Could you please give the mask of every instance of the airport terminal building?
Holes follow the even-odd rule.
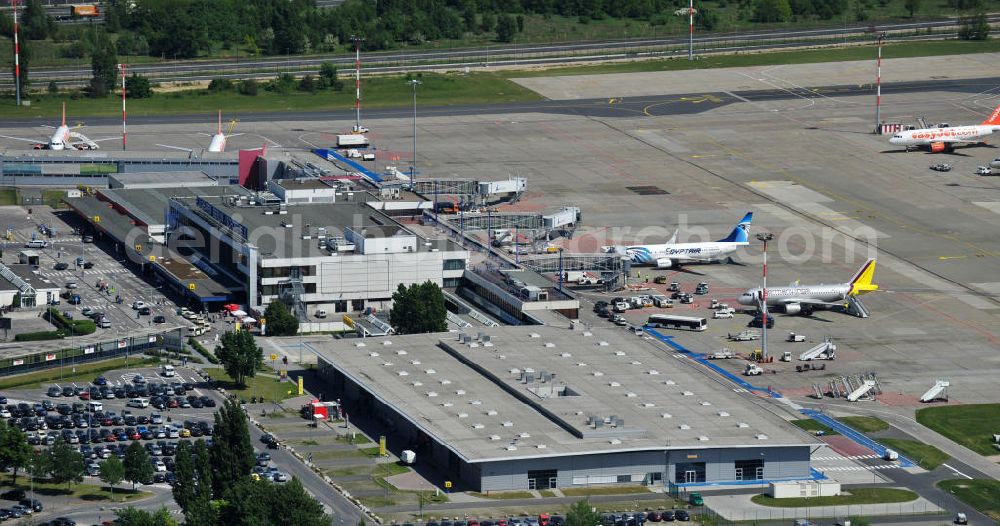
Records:
[[[586,330],[577,325],[570,329],[545,326],[490,328],[471,334],[453,333],[395,336],[390,339],[338,340],[313,345],[322,378],[348,414],[365,415],[374,432],[387,434],[391,451],[415,450],[418,464],[436,466],[455,486],[476,491],[563,488],[600,484],[699,484],[811,478],[810,453],[822,443],[766,409],[712,379],[683,358],[676,358],[661,343],[615,328]]]

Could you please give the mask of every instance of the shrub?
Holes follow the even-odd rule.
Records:
[[[65,333],[61,330],[54,331],[46,331],[23,333],[17,334],[15,337],[15,341],[20,342],[37,341],[61,339],[65,337]]]
[[[231,91],[234,87],[233,82],[228,79],[222,78],[218,78],[211,80],[208,86],[208,91],[213,92]]]
[[[254,96],[258,95],[258,83],[253,79],[247,79],[240,82],[239,93],[243,95]]]
[[[94,333],[97,329],[95,322],[89,319],[73,320],[67,318],[55,308],[48,309],[48,317],[49,321],[58,327],[66,334],[77,336],[82,335],[88,335]]]
[[[220,362],[213,353],[209,351],[196,340],[193,337],[188,339],[188,344],[196,350],[200,354],[206,358],[210,363],[215,364],[219,364]]]

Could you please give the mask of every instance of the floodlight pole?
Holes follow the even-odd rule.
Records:
[[[693,17],[694,11],[693,4],[693,0],[689,0],[689,7],[688,11],[689,15],[689,60],[693,60]]]
[[[759,233],[755,236],[763,243],[763,285],[761,299],[762,345],[762,361],[766,360],[768,356],[767,343],[767,283],[766,278],[767,274],[766,270],[767,260],[767,243],[773,239],[773,233]]]
[[[886,32],[881,32],[876,36],[877,44],[877,74],[876,85],[877,89],[876,100],[875,127],[875,132],[876,134],[880,133],[880,125],[881,121],[880,114],[881,90],[881,50],[883,42],[886,37]]]
[[[126,149],[127,134],[126,129],[126,69],[127,65],[123,63],[117,65],[121,72],[122,105],[122,128],[123,132],[122,139],[122,146],[124,152]]]
[[[360,58],[360,45],[364,40],[364,38],[355,35],[351,35],[351,41],[355,43],[356,51],[355,69],[356,75],[356,124],[354,130],[356,132],[361,132],[360,117],[360,104],[361,98],[360,85],[360,71],[361,67]]]
[[[19,28],[17,16],[17,0],[12,0],[13,22],[14,63],[15,82],[16,94],[16,105],[20,106],[21,104],[20,62],[19,59],[20,52],[19,47]]]
[[[416,160],[417,156],[416,143],[416,89],[422,82],[416,79],[411,79],[406,82],[411,85],[413,93],[413,122],[412,126],[413,140],[413,153],[410,174],[410,191],[412,192],[414,188],[414,180],[416,176]]]

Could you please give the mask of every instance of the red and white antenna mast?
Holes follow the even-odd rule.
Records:
[[[361,68],[360,57],[360,45],[364,40],[364,38],[358,36],[352,35],[351,39],[354,43],[356,47],[356,58],[355,62],[356,76],[356,124],[354,128],[355,132],[361,132],[360,115],[361,91],[360,72]]]
[[[118,65],[121,72],[122,105],[122,143],[123,151],[126,150],[127,135],[126,130],[126,64],[122,63]]]
[[[15,86],[16,88],[16,105],[20,106],[21,93],[20,86],[19,44],[19,27],[17,17],[17,0],[11,0],[11,2],[13,13],[13,31],[14,53]]]

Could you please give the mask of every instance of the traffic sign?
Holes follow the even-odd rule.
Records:
[[[273,353],[270,355],[270,359],[273,361],[275,361],[277,358],[277,354]]]
[[[94,216],[93,218],[93,222],[98,223],[100,222],[100,216]]]
[[[445,489],[451,489],[452,487],[452,482],[450,481],[445,481],[444,484]]]
[[[188,286],[189,290],[193,290],[192,291],[196,290],[196,284],[194,283],[189,283]]]

